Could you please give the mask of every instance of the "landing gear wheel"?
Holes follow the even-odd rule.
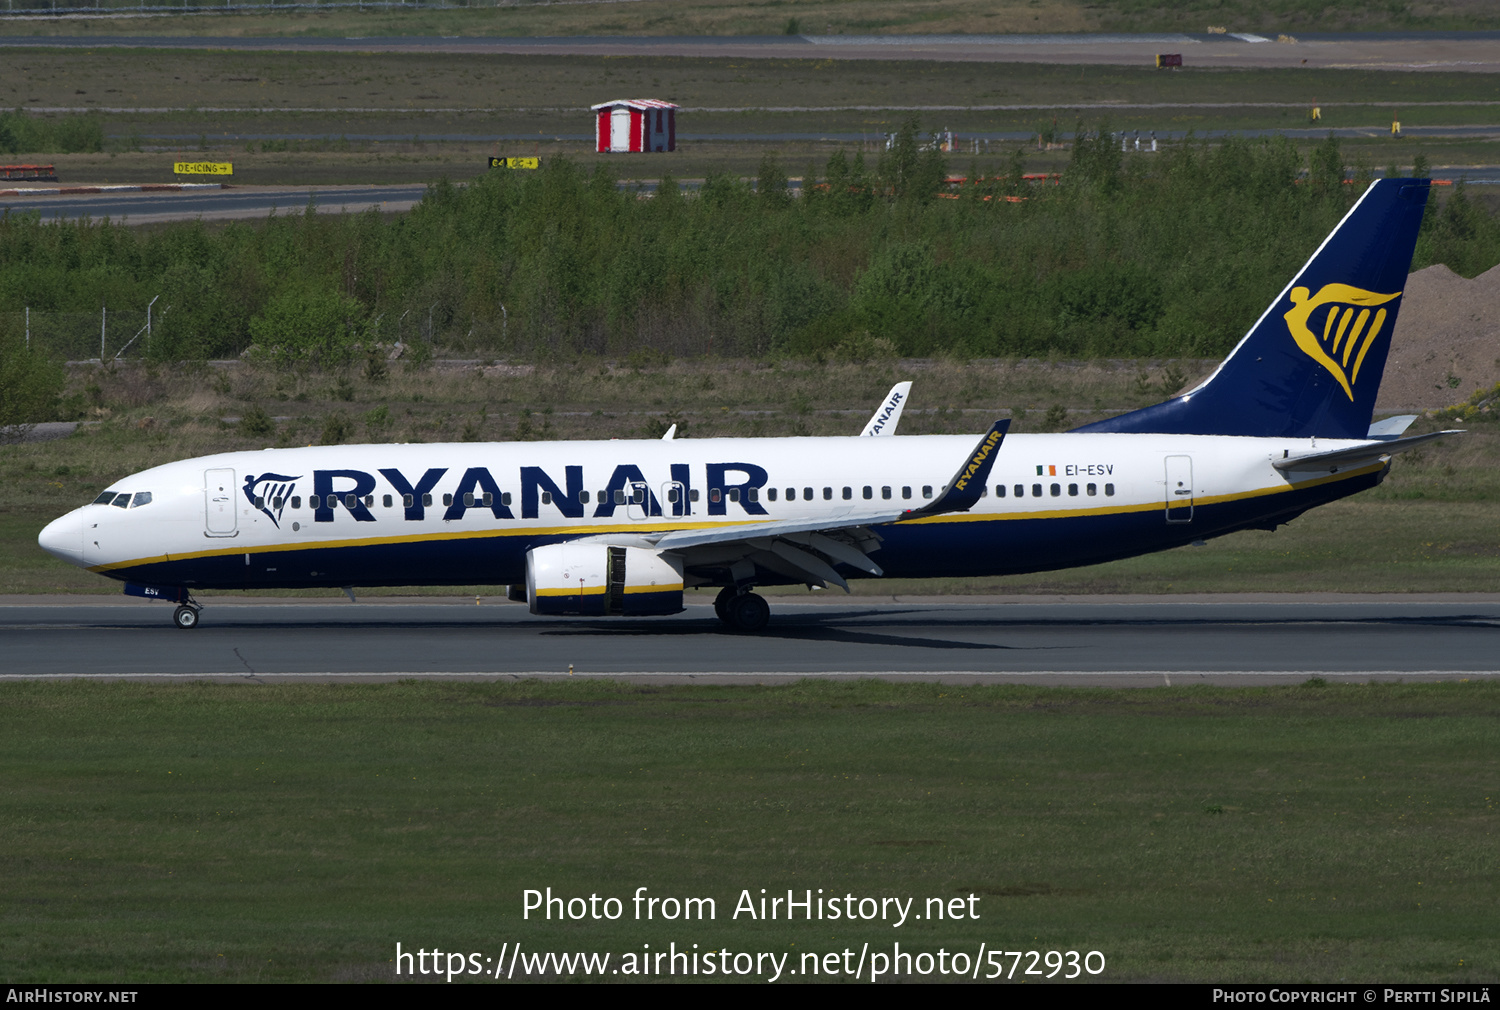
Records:
[[[725,606],[727,622],[734,630],[745,633],[754,633],[763,630],[768,624],[770,615],[769,606],[763,598],[753,593],[745,593],[737,596]]]
[[[726,624],[730,623],[728,607],[739,593],[735,587],[729,586],[721,589],[714,602],[713,606],[717,617]]]
[[[184,605],[177,608],[174,613],[173,619],[176,626],[183,629],[193,629],[199,624],[199,612],[197,608]]]

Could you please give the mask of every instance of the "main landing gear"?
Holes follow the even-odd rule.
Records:
[[[713,604],[718,618],[735,631],[750,633],[762,631],[768,624],[770,615],[769,606],[763,598],[751,592],[730,586],[721,590]]]

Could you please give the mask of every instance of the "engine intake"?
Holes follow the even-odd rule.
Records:
[[[530,612],[535,615],[636,616],[674,614],[683,611],[683,567],[679,557],[642,548],[613,546],[596,543],[564,543],[535,548],[527,552],[527,590]]]

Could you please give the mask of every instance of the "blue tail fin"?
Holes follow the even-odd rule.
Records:
[[[1076,429],[1081,432],[1116,432],[1346,438],[1366,438],[1429,189],[1429,179],[1391,179],[1375,181],[1216,371],[1198,387],[1171,400]]]

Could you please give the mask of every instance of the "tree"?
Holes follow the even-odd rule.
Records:
[[[36,351],[27,348],[22,337],[14,333],[0,333],[0,440],[16,440],[23,436],[34,424],[51,417],[63,387],[64,377],[62,368]]]

